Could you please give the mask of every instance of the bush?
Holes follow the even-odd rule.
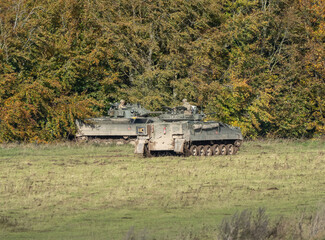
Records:
[[[225,240],[242,239],[267,239],[274,233],[274,229],[270,229],[269,218],[265,213],[265,209],[259,208],[255,214],[250,210],[244,210],[240,213],[235,213],[232,217],[224,219],[219,227],[219,239]]]
[[[271,222],[269,217],[266,213],[264,208],[260,208],[255,211],[246,209],[229,217],[223,219],[217,230],[217,240],[264,240],[268,239],[277,240],[287,239],[304,240],[310,239],[315,240],[325,240],[325,205],[317,210],[313,215],[303,214],[298,218],[294,219],[280,217],[276,222]],[[200,232],[194,232],[190,230],[184,231],[178,234],[176,239],[185,240],[192,240],[211,239],[211,236],[215,234],[215,228],[207,228]],[[137,240],[160,239],[149,237],[145,230],[137,234],[132,226],[124,238],[126,240]],[[162,239],[169,239],[168,237]]]
[[[321,240],[325,239],[325,207],[323,206],[318,209],[314,214],[308,214],[304,213],[298,218],[294,220],[290,219],[287,219],[280,221],[277,227],[277,231],[278,235],[277,239],[285,239],[308,240],[312,239],[317,240],[317,239]]]
[[[302,214],[299,219],[294,220],[281,218],[271,225],[269,218],[266,214],[264,209],[260,208],[255,214],[252,210],[244,210],[240,213],[235,214],[229,218],[224,218],[219,227],[218,239],[227,240],[233,240],[238,239],[242,240],[249,239],[259,240],[270,239],[294,239],[298,240],[321,239],[325,239],[325,207],[321,207],[313,215]]]

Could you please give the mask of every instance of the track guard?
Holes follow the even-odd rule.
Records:
[[[184,151],[184,147],[185,139],[175,139],[175,140],[174,144],[175,142],[174,151],[177,153],[183,153]]]
[[[135,152],[137,154],[143,154],[144,152],[144,147],[146,143],[146,140],[140,140],[142,139],[136,141]]]

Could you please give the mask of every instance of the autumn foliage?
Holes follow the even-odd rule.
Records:
[[[163,0],[153,1],[131,0],[68,0],[49,1],[41,0],[1,0],[0,8],[0,141],[49,141],[73,136],[75,132],[74,119],[104,114],[109,107],[109,103],[123,98],[130,102],[138,102],[152,110],[160,109],[163,105],[176,106],[184,98],[212,113],[211,118],[240,127],[247,138],[266,137],[311,137],[325,132],[325,0],[303,0]]]

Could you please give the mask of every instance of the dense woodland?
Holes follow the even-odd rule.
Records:
[[[0,0],[0,141],[50,141],[74,136],[75,130],[74,120],[105,114],[111,103],[124,99],[129,102],[137,102],[151,110],[159,110],[163,106],[177,106],[184,97],[192,104],[198,105],[207,113],[213,113],[210,118],[240,127],[247,138],[266,137],[310,137],[325,134],[325,0],[92,0]]]

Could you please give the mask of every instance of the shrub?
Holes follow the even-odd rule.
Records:
[[[267,239],[274,233],[274,229],[270,228],[270,224],[269,217],[265,213],[265,209],[259,208],[255,214],[250,210],[244,210],[240,213],[235,213],[232,217],[223,219],[222,223],[219,227],[219,239],[225,240],[242,239]]]

